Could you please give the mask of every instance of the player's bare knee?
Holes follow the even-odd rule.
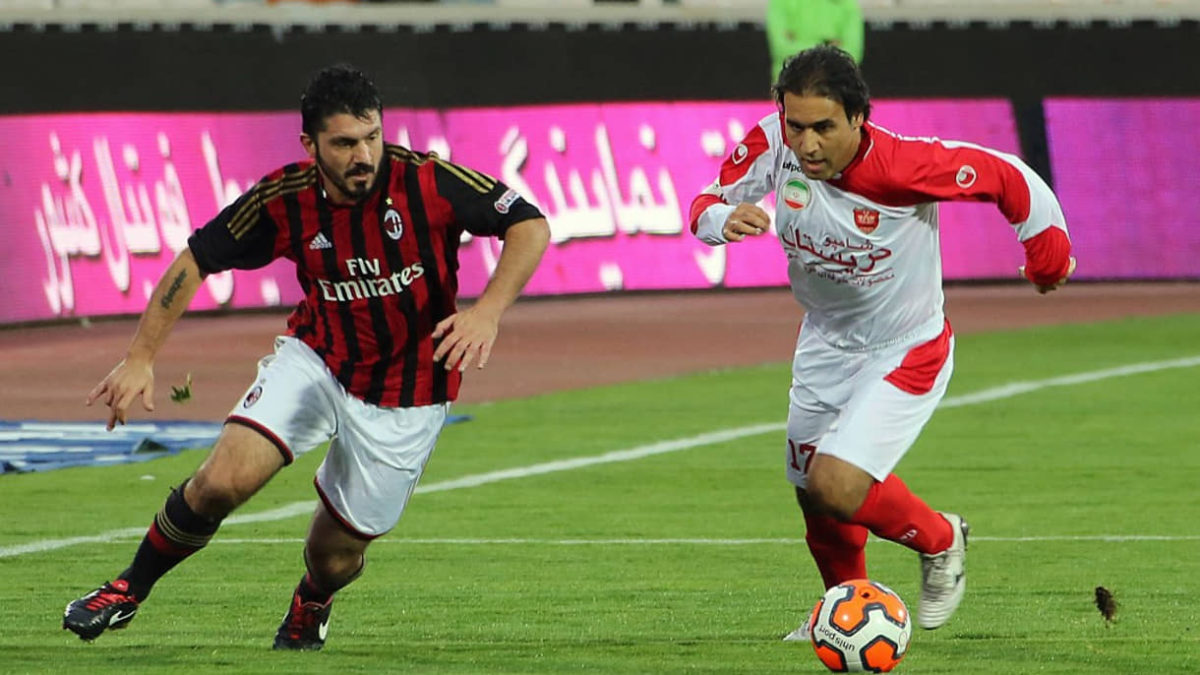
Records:
[[[250,496],[237,488],[229,478],[203,465],[189,481],[185,497],[193,510],[204,515],[215,518],[224,518]]]
[[[819,512],[845,522],[850,521],[861,505],[864,497],[854,486],[846,483],[834,472],[812,472],[808,477],[808,483],[802,503]]]

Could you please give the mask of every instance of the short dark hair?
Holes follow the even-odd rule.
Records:
[[[382,116],[382,105],[376,85],[362,72],[346,64],[340,64],[323,68],[312,75],[301,99],[302,131],[315,139],[317,132],[324,130],[326,118],[336,114],[347,113],[359,118],[366,118],[371,111],[378,111]]]
[[[821,45],[797,53],[786,60],[772,89],[772,93],[781,111],[785,94],[823,96],[839,102],[843,106],[848,119],[859,113],[863,115],[864,121],[870,117],[870,97],[867,85],[852,57],[842,49],[831,45]]]

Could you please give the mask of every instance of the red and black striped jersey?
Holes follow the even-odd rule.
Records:
[[[304,296],[288,319],[288,333],[310,345],[348,392],[371,404],[389,407],[410,407],[455,400],[462,374],[433,361],[435,346],[431,333],[438,322],[456,312],[458,248],[464,230],[474,235],[503,237],[509,225],[541,216],[537,208],[492,177],[429,155],[389,144],[373,190],[358,203],[343,205],[327,200],[314,161],[291,164],[268,175],[191,236],[189,246],[204,275],[231,269],[258,269],[281,257],[293,260]]]

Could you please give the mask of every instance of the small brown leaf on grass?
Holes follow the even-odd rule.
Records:
[[[1102,586],[1095,587],[1095,604],[1107,623],[1112,623],[1117,608],[1117,604],[1111,591]]]

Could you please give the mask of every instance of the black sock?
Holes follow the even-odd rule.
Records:
[[[128,581],[130,593],[140,601],[145,600],[154,584],[177,564],[206,545],[218,528],[221,521],[194,512],[187,504],[183,495],[187,480],[181,485],[172,491],[144,537],[131,564],[118,578]]]

